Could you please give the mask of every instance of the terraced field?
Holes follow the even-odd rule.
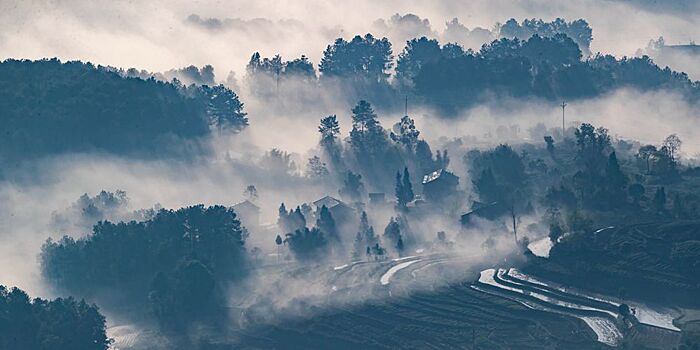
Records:
[[[277,318],[274,323],[257,324],[253,322],[213,341],[219,349],[300,349],[323,348],[346,349],[387,349],[391,348],[424,349],[466,348],[471,349],[604,349],[620,345],[624,334],[617,321],[619,302],[564,289],[512,269],[482,269],[476,257],[450,257],[442,255],[421,255],[391,260],[354,262],[314,271],[327,281],[328,295],[322,304],[307,300],[300,304],[308,307],[307,317],[292,316]],[[646,309],[641,304],[634,307],[640,319],[644,315],[659,327],[677,330],[670,319]],[[120,334],[120,339],[128,340],[128,344],[119,344],[121,349],[139,349],[137,336]],[[368,297],[362,302],[346,302],[347,296],[360,291]],[[465,266],[472,266],[473,270],[465,270]],[[242,310],[242,316],[251,310]]]
[[[480,349],[585,349],[608,348],[605,344],[596,341],[597,337],[585,321],[574,317],[529,308],[518,302],[475,290],[470,283],[446,283],[445,271],[453,271],[455,279],[469,275],[475,279],[479,271],[464,272],[465,259],[453,259],[443,256],[416,256],[384,262],[361,262],[334,267],[333,287],[338,291],[359,288],[370,289],[383,296],[361,304],[328,307],[324,312],[305,319],[288,319],[272,324],[249,329],[237,333],[234,340],[229,344],[237,348],[254,349],[282,348],[289,349],[329,348],[352,349],[381,349],[396,348],[419,349],[471,348]]]

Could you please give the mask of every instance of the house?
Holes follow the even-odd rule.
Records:
[[[445,198],[450,196],[456,193],[459,181],[459,177],[444,169],[440,169],[424,176],[422,181],[423,191],[423,195],[426,200],[432,202],[440,202]]]
[[[232,208],[235,212],[239,218],[243,226],[250,228],[259,226],[260,222],[260,207],[248,200],[246,200],[233,206]]]
[[[462,215],[461,214],[460,222],[465,228],[471,224],[474,217],[478,217],[483,218],[489,220],[494,220],[503,215],[507,214],[507,207],[497,202],[489,203],[483,203],[476,201],[474,201],[471,207],[472,210]]]
[[[318,213],[324,205],[329,210],[332,216],[336,222],[341,222],[349,220],[354,219],[357,211],[343,202],[331,196],[326,196],[314,202],[313,203]]]

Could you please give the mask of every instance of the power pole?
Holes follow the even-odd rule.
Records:
[[[562,101],[561,108],[562,106],[562,139],[564,139],[565,135],[565,107],[568,105],[564,102],[566,101]]]
[[[405,99],[405,116],[408,116],[407,111],[408,96],[406,94]]]

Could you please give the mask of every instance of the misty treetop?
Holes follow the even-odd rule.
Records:
[[[105,333],[105,317],[99,313],[98,308],[94,305],[89,305],[83,300],[78,301],[72,298],[60,298],[53,300],[45,300],[40,298],[32,299],[23,291],[17,288],[10,288],[0,285],[0,349],[63,350],[83,349],[88,350],[107,350],[111,343]]]
[[[57,241],[48,240],[41,249],[41,264],[43,277],[59,289],[104,301],[125,299],[136,305],[142,305],[148,301],[151,292],[150,302],[158,317],[174,314],[190,315],[193,311],[183,311],[187,306],[173,301],[175,297],[162,291],[170,284],[177,291],[178,286],[195,285],[203,289],[205,285],[180,278],[191,278],[214,281],[215,286],[202,291],[209,299],[218,298],[223,283],[239,279],[247,273],[248,259],[245,244],[247,234],[242,228],[235,212],[231,209],[221,206],[206,207],[200,205],[175,210],[161,210],[151,219],[143,222],[113,223],[104,220],[95,226],[91,235],[77,239],[65,237]],[[167,325],[181,325],[177,319]],[[183,308],[180,312],[171,308]],[[190,300],[193,304],[199,301]]]
[[[385,81],[390,75],[390,70],[393,65],[393,58],[391,44],[386,38],[377,39],[373,35],[368,33],[363,37],[358,35],[347,41],[341,38],[336,39],[333,44],[329,45],[323,53],[323,57],[319,65],[319,70],[323,77],[344,77],[356,79],[365,79],[369,81],[380,82]]]
[[[558,34],[564,34],[572,39],[586,56],[590,54],[590,44],[593,39],[592,30],[587,22],[582,19],[578,19],[571,22],[567,22],[561,18],[557,18],[550,22],[546,22],[541,19],[524,19],[521,24],[513,17],[500,26],[500,36],[511,39],[518,38],[522,40],[526,40],[535,35],[542,37],[552,37]]]
[[[177,144],[183,140],[194,140],[209,134],[211,127],[239,130],[248,124],[242,104],[234,92],[222,86],[183,86],[176,81],[168,83],[152,79],[128,78],[125,73],[115,69],[79,62],[61,62],[56,59],[38,61],[20,60],[6,60],[0,63],[0,115],[4,129],[0,157],[4,159],[23,159],[57,153],[99,151],[140,156],[154,156],[182,150]]]

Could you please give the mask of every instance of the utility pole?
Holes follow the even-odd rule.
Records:
[[[405,99],[405,116],[408,116],[407,111],[408,96],[406,94]]]
[[[561,108],[562,106],[562,139],[564,139],[565,135],[565,107],[568,105],[564,102],[566,101],[562,101]]]

